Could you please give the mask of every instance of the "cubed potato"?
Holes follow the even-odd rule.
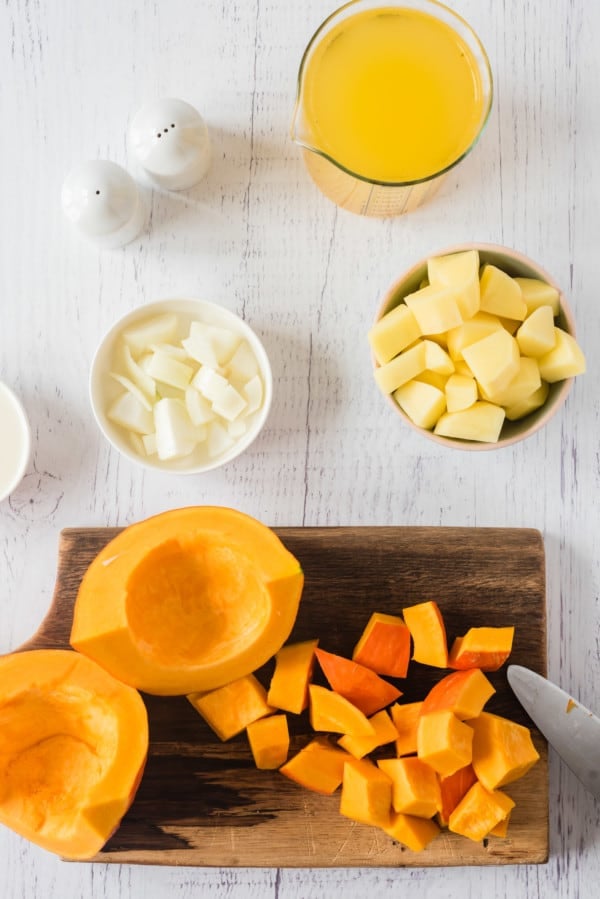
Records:
[[[519,368],[516,375],[504,389],[493,394],[489,394],[480,386],[482,398],[502,406],[512,406],[524,398],[535,392],[541,385],[541,379],[539,366],[536,360],[522,355],[519,360]]]
[[[449,375],[438,373],[440,372],[430,371],[426,369],[414,378],[414,380],[423,382],[431,385],[444,392]]]
[[[439,419],[433,432],[440,436],[485,442],[496,442],[500,435],[505,416],[505,412],[502,407],[483,401],[478,401],[469,408],[461,411],[444,413]]]
[[[473,344],[463,349],[463,355],[480,385],[490,395],[495,394],[507,387],[519,370],[519,349],[516,339],[502,328],[496,331]]]
[[[374,325],[368,333],[368,339],[373,353],[377,362],[382,365],[389,361],[417,340],[421,335],[420,329],[412,312],[405,304],[400,304],[385,315]]]
[[[541,377],[550,383],[572,377],[585,372],[586,364],[584,354],[574,338],[569,334],[560,328],[555,327],[555,345],[549,352],[538,358]]]
[[[425,347],[422,341],[408,349],[390,361],[376,369],[374,375],[376,383],[384,394],[389,394],[426,369]]]
[[[472,318],[448,332],[447,339],[448,352],[451,358],[455,361],[463,359],[463,349],[503,327],[498,317],[484,312],[479,312]]]
[[[519,284],[522,293],[522,297],[526,304],[528,315],[540,306],[545,305],[550,305],[555,317],[559,315],[559,293],[557,289],[539,279],[519,277],[513,279]]]
[[[479,254],[475,249],[462,252],[429,258],[428,263],[428,270],[429,282],[434,286],[450,287],[455,290],[459,308],[464,319],[470,318],[478,312],[480,304],[479,266]]]
[[[556,340],[554,329],[554,316],[552,308],[548,305],[538,307],[529,314],[516,333],[516,338],[521,352],[524,356],[537,357],[547,354],[554,347]]]
[[[542,406],[546,401],[549,391],[549,383],[542,381],[541,386],[533,393],[529,396],[522,398],[511,406],[506,407],[506,418],[510,420],[517,420],[524,417]]]
[[[454,363],[446,351],[437,343],[431,340],[425,339],[423,343],[425,347],[425,358],[426,370],[445,375],[451,375],[454,371]]]
[[[446,409],[446,402],[445,393],[432,385],[420,381],[410,380],[397,389],[393,394],[395,400],[406,414],[417,426],[429,429],[433,427]]]
[[[445,387],[446,401],[446,407],[449,412],[457,412],[468,408],[474,404],[478,398],[477,384],[474,378],[454,373],[449,377]]]
[[[451,288],[429,286],[406,297],[405,302],[412,312],[423,335],[435,335],[460,325],[463,319],[458,303],[456,292]]]
[[[466,361],[462,360],[455,360],[455,373],[469,377],[474,377],[473,373],[470,367]]]
[[[527,314],[527,307],[522,295],[520,286],[516,281],[500,269],[487,263],[483,269],[480,279],[480,309],[487,312],[503,317],[523,321]]]

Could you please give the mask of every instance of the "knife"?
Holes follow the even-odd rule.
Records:
[[[538,728],[572,772],[595,797],[600,798],[600,719],[557,686],[533,671],[518,665],[510,665],[507,670],[508,681],[518,700]]]

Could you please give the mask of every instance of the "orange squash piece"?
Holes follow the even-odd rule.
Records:
[[[368,719],[374,729],[373,736],[358,737],[346,734],[337,741],[339,745],[356,758],[362,758],[377,748],[397,740],[398,733],[387,711],[383,709]]]
[[[422,702],[415,702],[413,703],[396,703],[392,705],[390,710],[392,718],[398,734],[396,741],[396,751],[398,757],[417,753],[417,736],[418,724],[423,704]]]
[[[392,812],[389,823],[383,830],[396,841],[405,845],[413,851],[422,851],[440,832],[440,828],[433,820]]]
[[[403,617],[413,639],[413,660],[433,667],[448,668],[448,658],[447,639],[445,627],[439,607],[435,601],[428,601],[403,609]]]
[[[247,728],[248,741],[252,752],[256,767],[265,770],[276,769],[286,762],[288,754],[290,741],[286,714],[278,714],[259,719],[249,724]]]
[[[375,729],[366,716],[346,698],[333,691],[312,683],[309,687],[310,709],[310,722],[313,730],[346,734],[361,737],[374,735]]]
[[[373,671],[352,660],[343,657],[317,648],[314,653],[332,689],[337,693],[345,698],[363,712],[366,716],[370,716],[391,703],[402,695],[400,690],[380,677]]]
[[[275,667],[268,691],[268,702],[273,707],[294,713],[299,715],[308,705],[308,685],[312,676],[314,665],[314,652],[318,644],[318,640],[311,640],[283,646],[275,655]]]
[[[35,650],[6,655],[0,658],[0,756],[2,760],[2,776],[0,794],[0,822],[41,847],[68,859],[83,860],[95,856],[116,829],[132,802],[142,776],[148,750],[148,728],[146,708],[138,692],[116,680],[93,661],[69,650]]]
[[[380,759],[377,764],[391,779],[393,784],[392,805],[395,812],[425,818],[431,818],[436,814],[441,805],[441,796],[438,776],[432,767],[415,757],[407,758]]]
[[[489,791],[478,781],[470,789],[450,816],[448,826],[450,831],[460,834],[474,841],[478,842],[488,835],[493,828],[506,818],[515,804],[510,797],[498,790]]]
[[[210,692],[188,694],[187,698],[196,710],[222,741],[230,739],[243,731],[253,722],[270,714],[274,711],[268,704],[266,691],[255,676],[251,674]]]
[[[100,552],[88,568],[76,597],[70,645],[103,666],[121,681],[151,694],[172,695],[211,690],[255,671],[278,651],[289,635],[296,618],[304,578],[298,562],[269,527],[235,510],[206,506],[169,511],[126,528]]]
[[[443,776],[439,777],[441,800],[441,804],[438,816],[439,823],[443,826],[447,826],[450,815],[477,779],[472,765],[468,765],[447,776]]]
[[[496,671],[506,662],[512,649],[514,634],[514,627],[479,627],[470,629],[463,637],[457,637],[450,650],[448,663],[450,668],[459,669],[479,668],[483,671]]]
[[[461,720],[473,718],[479,715],[488,699],[495,693],[495,689],[486,676],[478,669],[472,669],[465,671],[458,671],[444,677],[432,688],[423,701],[422,714],[440,710],[450,710]]]
[[[489,791],[512,782],[526,774],[539,759],[539,755],[534,745],[528,728],[501,716],[484,712],[469,723],[474,733],[473,742],[473,767],[478,779]]]
[[[317,737],[279,768],[279,772],[289,779],[310,790],[325,795],[332,795],[342,782],[345,764],[349,757],[348,753],[333,746],[326,737]]]
[[[356,662],[382,675],[402,678],[406,678],[410,656],[410,632],[401,617],[375,612],[371,616],[353,652],[352,657]]]
[[[368,759],[351,759],[344,765],[344,771],[340,804],[340,811],[342,815],[358,822],[383,827],[389,826],[392,800],[392,780]]]
[[[502,820],[489,831],[489,835],[494,836],[498,838],[505,838],[507,837],[511,814],[511,811]]]
[[[443,710],[420,715],[417,736],[418,757],[441,775],[447,776],[472,762],[472,753],[473,731],[471,727],[458,719],[451,711]]]

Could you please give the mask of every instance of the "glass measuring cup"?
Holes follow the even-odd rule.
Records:
[[[306,168],[321,191],[343,209],[367,216],[396,216],[417,208],[434,194],[447,174],[473,149],[489,117],[492,100],[492,76],[486,52],[475,33],[461,17],[435,0],[352,0],[323,21],[306,48],[300,65],[291,137],[301,148]]]

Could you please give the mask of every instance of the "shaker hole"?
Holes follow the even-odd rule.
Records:
[[[160,138],[162,137],[162,135],[159,131],[159,133],[157,133],[157,137]]]
[[[100,190],[96,190],[96,195],[100,195]]]

